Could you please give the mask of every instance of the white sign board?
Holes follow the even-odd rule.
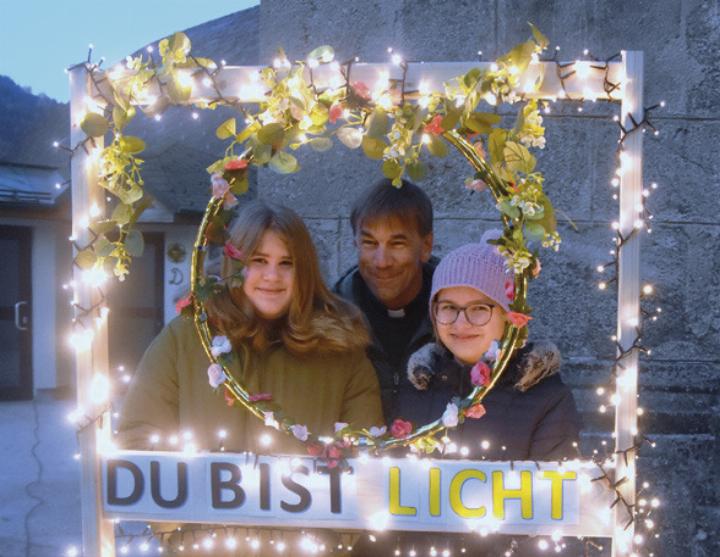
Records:
[[[182,453],[122,451],[103,456],[102,462],[103,504],[107,517],[131,520],[204,522],[241,525],[328,528],[347,530],[412,530],[454,532],[481,530],[512,534],[550,534],[560,531],[563,535],[612,536],[612,516],[609,509],[613,493],[598,482],[592,482],[594,464],[584,462],[550,463],[388,458],[350,459],[350,470],[328,469],[312,458],[221,453],[187,454]]]

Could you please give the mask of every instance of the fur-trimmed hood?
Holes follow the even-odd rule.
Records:
[[[528,344],[517,351],[504,373],[500,381],[514,384],[514,388],[522,392],[529,390],[546,378],[559,372],[561,361],[560,353],[555,344],[547,340],[542,340]],[[450,370],[465,376],[469,375],[470,366],[466,366],[457,362],[449,351],[439,343],[433,342],[425,345],[412,354],[408,361],[407,374],[409,381],[419,390],[426,390],[437,373]],[[466,377],[461,377],[461,381]]]

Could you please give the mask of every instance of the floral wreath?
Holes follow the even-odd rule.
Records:
[[[437,434],[468,419],[480,419],[485,412],[481,402],[502,375],[515,350],[526,342],[531,309],[526,300],[528,284],[541,270],[536,244],[557,249],[560,243],[552,204],[543,191],[543,174],[535,169],[536,161],[529,149],[545,147],[544,128],[537,100],[515,93],[524,73],[547,47],[548,39],[531,24],[532,38],[514,47],[487,69],[475,68],[445,83],[443,93],[428,91],[421,81],[416,91],[406,88],[407,62],[399,58],[393,60],[402,70],[402,79],[391,79],[386,72],[372,87],[352,79],[353,60],[341,64],[334,60],[334,50],[326,45],[313,50],[304,61],[290,63],[281,50],[272,66],[263,69],[255,76],[267,92],[255,111],[245,107],[238,98],[223,96],[218,85],[220,68],[214,61],[191,54],[190,40],[181,32],[159,42],[160,64],[140,56],[129,57],[118,75],[111,69],[103,79],[90,74],[98,94],[106,102],[106,110],[89,108],[80,125],[91,143],[111,130],[114,140],[101,151],[99,184],[119,200],[110,219],[91,223],[94,241],[79,252],[74,262],[84,269],[102,268],[111,262],[116,277],[125,277],[131,258],[142,250],[142,237],[132,227],[148,203],[143,193],[139,154],[146,147],[142,139],[121,133],[136,114],[135,105],[156,118],[170,104],[189,104],[194,80],[214,89],[215,98],[194,102],[197,108],[212,109],[219,105],[231,105],[243,114],[245,127],[239,131],[234,116],[216,128],[217,138],[230,141],[222,158],[207,168],[212,177],[212,194],[197,234],[192,259],[190,296],[178,303],[178,309],[192,317],[211,366],[207,369],[211,386],[222,389],[229,403],[238,404],[269,425],[306,443],[310,453],[327,458],[335,466],[357,446],[377,452],[402,445],[424,454],[445,449]],[[347,424],[336,424],[334,438],[321,438],[283,413],[269,393],[250,393],[228,370],[229,361],[236,356],[227,338],[212,333],[204,304],[225,288],[225,283],[242,281],[242,254],[227,241],[227,229],[238,196],[247,192],[249,166],[268,167],[282,175],[299,171],[299,164],[291,152],[307,144],[317,152],[331,149],[334,137],[350,149],[361,149],[368,158],[381,161],[383,174],[398,188],[404,175],[417,182],[427,175],[426,156],[447,157],[449,143],[467,159],[475,173],[464,182],[469,191],[490,191],[502,218],[503,234],[493,242],[514,274],[505,286],[511,310],[502,341],[471,369],[472,390],[466,398],[453,398],[440,418],[419,428],[399,418],[390,427],[356,430]],[[206,276],[202,269],[209,246],[224,246],[224,252],[235,268],[229,277]],[[522,104],[513,127],[503,128],[498,112],[477,111],[481,100],[494,108],[503,103]],[[313,69],[329,64],[341,78],[323,90],[315,85]],[[540,81],[522,87],[527,93],[538,89]],[[159,95],[148,92],[153,86]]]
[[[239,404],[269,426],[303,441],[311,455],[325,458],[335,467],[358,446],[376,452],[405,445],[423,454],[446,449],[438,434],[468,419],[479,419],[486,413],[481,401],[496,384],[516,350],[525,343],[530,310],[526,298],[528,282],[540,272],[540,260],[527,244],[534,242],[557,249],[560,241],[551,202],[543,191],[543,178],[528,147],[544,148],[545,138],[537,101],[520,98],[513,92],[524,70],[537,59],[549,41],[532,25],[533,38],[500,57],[490,70],[474,69],[446,83],[444,94],[405,90],[403,81],[381,80],[372,91],[364,83],[350,80],[351,63],[345,65],[345,85],[319,92],[312,83],[312,68],[333,63],[334,51],[326,46],[314,50],[304,62],[289,63],[282,53],[274,65],[259,72],[268,92],[256,113],[245,112],[246,127],[238,133],[235,117],[227,120],[215,131],[218,138],[231,140],[224,157],[207,168],[212,175],[212,195],[200,226],[193,251],[190,296],[179,303],[181,312],[191,314],[204,349],[211,362],[207,372],[211,387],[222,390],[229,405]],[[350,424],[335,423],[335,436],[321,438],[282,412],[270,393],[250,393],[229,371],[229,362],[238,356],[225,336],[212,334],[204,303],[224,289],[226,282],[236,285],[242,281],[243,254],[227,240],[227,228],[238,196],[247,192],[249,165],[267,166],[281,174],[296,172],[300,166],[290,152],[308,143],[316,152],[331,149],[333,136],[350,149],[361,148],[370,159],[382,160],[382,172],[397,187],[406,173],[412,180],[421,180],[427,172],[423,160],[426,150],[431,156],[444,157],[448,152],[446,141],[465,157],[476,172],[464,185],[472,191],[490,191],[502,216],[503,234],[490,242],[496,245],[515,277],[506,281],[505,289],[511,309],[504,335],[469,372],[473,390],[466,398],[454,397],[440,419],[418,427],[400,418],[389,427],[354,430]],[[499,128],[500,115],[475,111],[482,98],[492,104],[525,102],[512,129]],[[206,276],[203,271],[205,256],[210,246],[222,246],[224,254],[232,263],[229,277]],[[303,78],[310,69],[310,82]],[[399,94],[400,104],[392,102]]]

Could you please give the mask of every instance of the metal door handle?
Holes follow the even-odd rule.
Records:
[[[24,304],[25,306],[29,303],[26,301],[18,301],[14,306],[15,314],[15,325],[18,330],[24,331],[28,330],[28,327],[22,325],[27,322],[27,318],[23,318],[22,323],[21,320],[20,309]]]

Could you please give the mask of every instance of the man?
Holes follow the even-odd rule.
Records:
[[[356,304],[364,313],[371,328],[372,344],[368,351],[368,355],[378,374],[385,418],[389,425],[396,418],[397,398],[400,390],[413,389],[407,378],[406,367],[408,356],[433,338],[433,334],[428,315],[428,303],[433,271],[438,260],[431,257],[433,242],[433,213],[430,198],[418,187],[404,179],[400,188],[393,187],[390,180],[383,179],[360,196],[353,206],[350,218],[358,255],[358,264],[350,269],[339,279],[334,288],[337,293]]]

